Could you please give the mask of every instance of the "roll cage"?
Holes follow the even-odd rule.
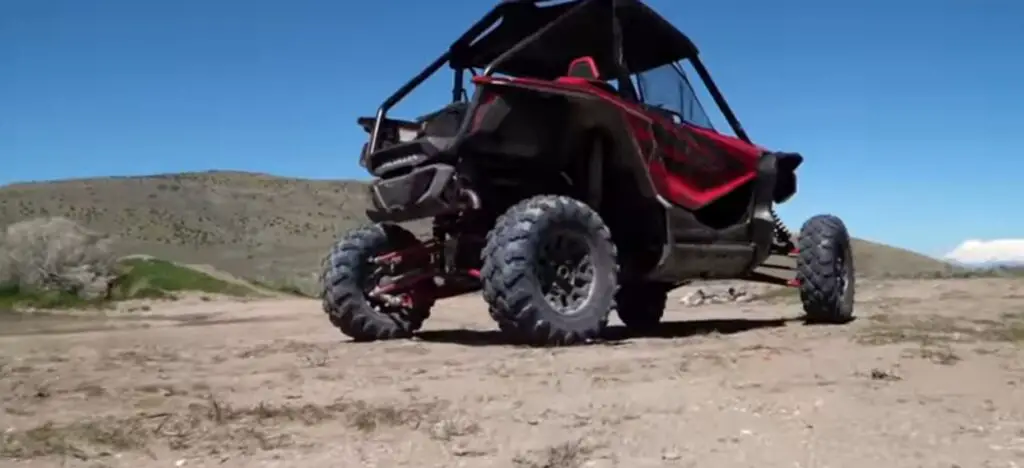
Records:
[[[476,70],[483,69],[484,77],[495,74],[550,79],[563,75],[571,62],[580,57],[591,57],[606,81],[616,80],[619,97],[629,101],[643,103],[643,87],[633,84],[641,73],[661,67],[673,67],[680,73],[677,62],[688,60],[736,136],[747,143],[751,141],[699,57],[698,49],[689,38],[640,0],[502,0],[464,33],[441,55],[387,98],[377,110],[364,155],[377,150],[380,131],[388,111],[447,64],[453,71],[452,103],[461,101],[466,97],[465,82],[466,70],[477,76]]]

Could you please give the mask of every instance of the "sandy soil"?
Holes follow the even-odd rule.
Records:
[[[441,303],[419,340],[353,345],[328,325],[315,301],[288,299],[235,303],[207,298],[154,305],[111,319],[50,317],[0,319],[0,466],[178,467],[510,467],[519,468],[650,467],[1024,467],[1024,283],[1019,280],[947,280],[860,283],[859,321],[843,326],[805,326],[798,322],[799,306],[788,297],[747,304],[682,307],[673,299],[661,336],[621,339],[621,329],[612,329],[607,343],[564,349],[517,348],[499,343],[477,297],[460,298]]]

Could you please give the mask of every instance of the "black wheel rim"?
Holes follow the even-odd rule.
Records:
[[[410,311],[406,305],[399,305],[391,304],[379,297],[375,297],[372,293],[376,288],[387,285],[390,281],[386,280],[393,279],[401,273],[388,266],[377,265],[368,260],[364,265],[365,270],[362,276],[361,287],[364,298],[372,310],[379,314],[396,318],[406,318]]]
[[[848,281],[846,263],[846,253],[844,248],[836,258],[835,263],[836,272],[840,283],[840,291],[842,296],[845,296],[848,288]]]
[[[369,304],[371,308],[380,313],[387,313],[387,305],[381,300],[372,295],[372,291],[379,286],[381,282],[385,277],[385,268],[369,262],[364,266],[367,270],[363,277],[361,283],[363,295]]]
[[[537,266],[537,273],[541,291],[545,299],[552,308],[563,315],[575,315],[590,298],[593,292],[594,269],[588,241],[579,234],[563,230],[546,235],[538,251]]]
[[[840,282],[840,294],[839,298],[841,310],[845,314],[849,313],[850,301],[850,295],[854,280],[851,267],[852,259],[852,252],[849,246],[843,246],[836,258],[835,265],[838,278]]]

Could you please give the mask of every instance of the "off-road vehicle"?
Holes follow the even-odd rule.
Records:
[[[357,341],[410,337],[427,319],[436,300],[481,289],[492,319],[515,341],[537,345],[567,345],[598,339],[614,310],[629,330],[646,331],[658,326],[670,290],[690,280],[738,278],[797,286],[808,321],[836,323],[851,320],[855,293],[849,231],[838,217],[823,214],[807,220],[795,241],[772,209],[796,193],[796,170],[804,158],[796,153],[770,151],[752,143],[698,56],[692,41],[640,0],[503,0],[452,44],[448,50],[384,101],[375,116],[358,119],[369,135],[360,162],[375,178],[370,186],[372,224],[344,234],[323,261],[323,307],[333,325]],[[390,119],[387,111],[445,65],[453,71],[451,104],[413,121]],[[698,76],[732,132],[715,130],[691,86],[691,74]],[[768,258],[795,257],[789,278],[761,273]],[[397,223],[420,220],[432,222],[432,234],[421,239]]]

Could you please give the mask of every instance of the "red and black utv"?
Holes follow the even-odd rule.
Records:
[[[772,208],[796,193],[795,171],[804,159],[800,154],[766,150],[753,144],[700,60],[694,43],[640,0],[504,0],[454,42],[445,53],[384,101],[374,118],[359,119],[370,135],[360,161],[375,177],[370,187],[372,224],[346,233],[333,247],[323,263],[323,306],[331,322],[356,341],[408,337],[420,328],[437,299],[482,289],[493,320],[516,341],[536,345],[567,345],[598,339],[614,310],[629,329],[641,331],[656,327],[664,312],[667,292],[689,280],[738,278],[797,286],[809,322],[843,323],[853,318],[854,276],[849,233],[842,220],[829,214],[812,217],[803,226],[795,242]],[[452,103],[414,121],[388,119],[388,110],[446,64],[453,72]],[[683,65],[693,69],[731,128],[731,136],[714,129],[699,102]],[[795,275],[788,279],[762,274],[758,269],[771,256],[795,257]],[[434,226],[430,238],[420,239],[396,223],[429,218]],[[473,84],[472,98],[465,90],[466,80]]]

